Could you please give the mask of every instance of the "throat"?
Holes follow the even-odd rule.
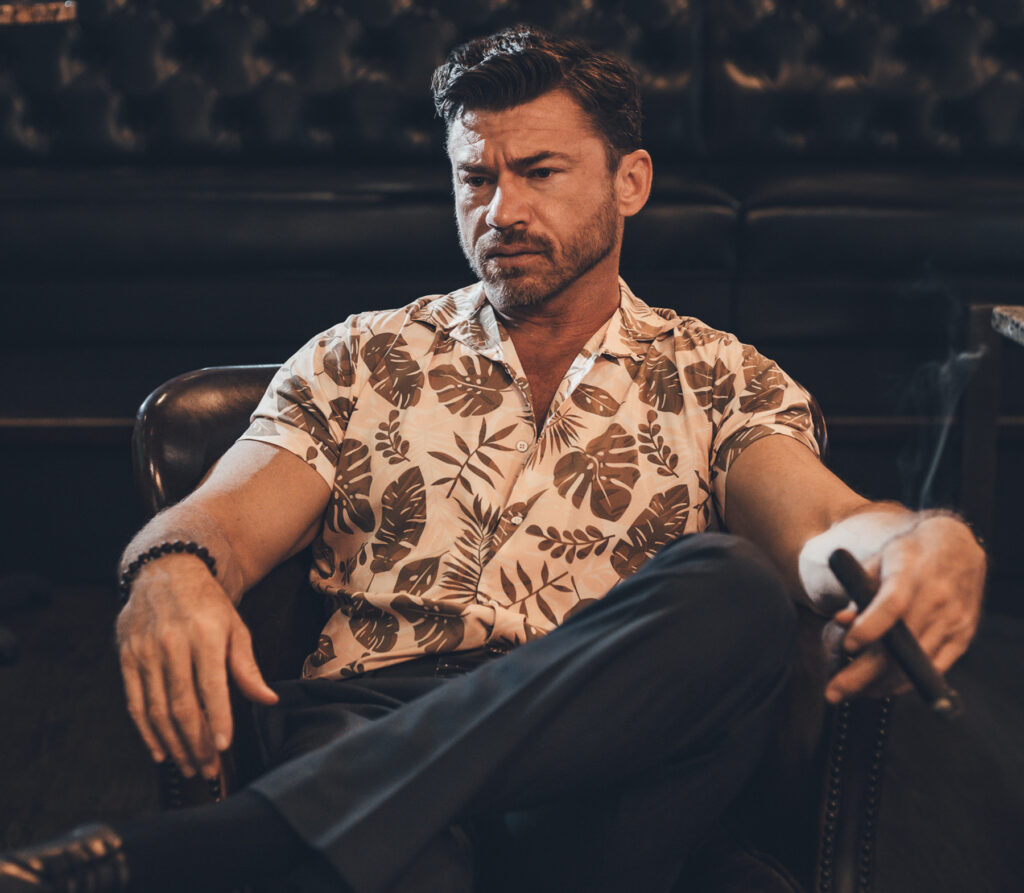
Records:
[[[541,430],[544,421],[547,417],[552,402],[566,374],[586,341],[566,347],[534,344],[521,346],[513,334],[513,340],[519,360],[529,384],[531,407],[537,432]]]

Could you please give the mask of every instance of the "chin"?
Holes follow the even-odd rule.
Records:
[[[487,294],[492,303],[500,307],[530,306],[542,303],[552,295],[553,291],[542,283],[514,276],[499,278],[485,278],[484,283]]]

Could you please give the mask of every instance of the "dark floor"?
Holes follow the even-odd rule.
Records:
[[[113,645],[114,587],[59,587],[45,609],[0,613],[0,625],[13,630],[21,645],[17,664],[0,668],[0,847],[7,848],[53,835],[85,820],[98,817],[116,819],[156,808],[153,767],[126,713]]]
[[[112,636],[115,602],[113,587],[61,586],[45,608],[0,611],[0,624],[14,631],[22,646],[17,664],[0,668],[0,850],[35,841],[95,818],[114,820],[156,809],[155,772],[125,713]],[[972,650],[950,675],[967,702],[966,722],[949,728],[922,709],[914,699],[898,702],[889,743],[879,838],[897,843],[879,846],[876,866],[889,881],[877,888],[887,893],[914,893],[918,890],[1002,890],[1001,885],[941,884],[941,879],[970,875],[979,859],[1002,864],[1004,870],[1024,869],[1024,848],[1015,843],[1024,836],[1024,619],[990,615]],[[914,826],[914,847],[907,850],[907,825]]]

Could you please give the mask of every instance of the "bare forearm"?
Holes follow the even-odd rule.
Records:
[[[123,572],[130,563],[148,550],[168,542],[193,542],[205,548],[215,561],[216,580],[236,605],[250,583],[222,525],[205,509],[187,500],[162,511],[152,518],[129,543],[121,557],[119,573]],[[139,574],[156,572],[159,564],[162,571],[176,571],[209,574],[208,570],[200,559],[191,554],[163,556],[144,568]]]

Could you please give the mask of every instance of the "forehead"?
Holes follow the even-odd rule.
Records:
[[[448,152],[454,162],[478,159],[490,151],[516,157],[524,157],[540,151],[554,151],[576,154],[596,148],[603,152],[603,139],[577,101],[567,91],[555,90],[523,104],[500,110],[465,110],[453,121],[448,138]]]

